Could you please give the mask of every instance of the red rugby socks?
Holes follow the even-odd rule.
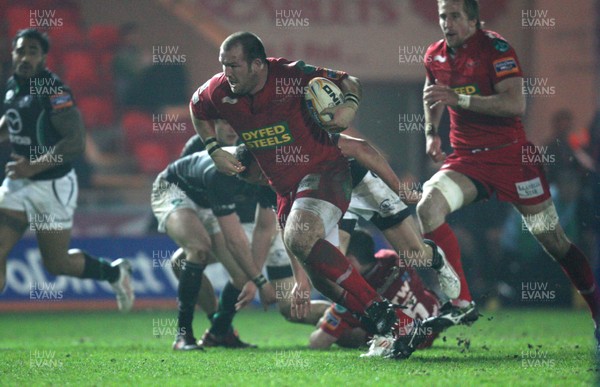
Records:
[[[581,250],[572,243],[571,246],[564,258],[558,262],[567,276],[585,300],[589,307],[593,318],[597,323],[600,318],[599,312],[600,308],[600,290],[594,280],[593,272],[587,259]]]
[[[361,301],[348,292],[349,291],[344,290],[342,294],[335,302],[338,304],[342,305],[351,311],[355,312],[356,311],[363,311],[364,307]]]
[[[433,240],[444,252],[447,260],[457,274],[460,279],[461,285],[461,290],[458,299],[470,302],[472,299],[462,266],[460,248],[455,234],[447,223],[444,223],[436,229],[428,233],[424,234],[425,238]]]
[[[344,301],[339,303],[352,311],[362,313],[374,301],[379,301],[382,299],[350,263],[346,257],[334,246],[324,239],[319,239],[312,248],[305,262],[311,269],[311,273],[320,275],[334,282],[348,292],[343,296]],[[324,294],[332,299],[336,299],[335,294],[332,298],[329,294]]]

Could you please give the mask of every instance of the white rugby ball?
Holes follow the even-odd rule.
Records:
[[[332,119],[332,115],[328,114],[322,115],[320,114],[324,109],[342,104],[344,101],[344,97],[342,92],[338,86],[329,79],[321,77],[316,77],[309,81],[305,95],[305,99],[308,110],[314,120],[321,126]]]

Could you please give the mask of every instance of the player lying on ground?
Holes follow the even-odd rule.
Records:
[[[0,188],[0,290],[5,288],[7,256],[28,228],[35,232],[44,267],[52,274],[107,281],[116,293],[118,308],[122,311],[128,311],[133,307],[134,295],[131,279],[131,265],[128,260],[118,259],[111,263],[78,249],[69,249],[73,219],[78,193],[77,177],[71,163],[84,152],[85,134],[83,122],[70,90],[57,76],[44,67],[50,43],[46,35],[34,29],[27,29],[18,31],[12,42],[13,76],[8,80],[6,95],[4,99],[4,114],[0,119],[0,141],[10,140],[13,160],[5,165],[6,176]]]
[[[600,330],[598,330],[600,293],[587,258],[566,236],[560,223],[543,170],[541,155],[527,139],[521,119],[526,107],[526,98],[523,92],[523,74],[515,50],[496,32],[481,29],[478,0],[438,0],[439,24],[445,38],[433,44],[427,49],[425,64],[427,72],[423,96],[426,125],[426,153],[436,162],[444,162],[441,168],[425,185],[422,199],[416,208],[424,235],[442,247],[448,259],[461,278],[461,293],[455,304],[462,306],[468,305],[472,300],[461,264],[459,246],[455,236],[445,219],[451,213],[478,200],[486,199],[495,193],[500,201],[510,202],[522,215],[524,224],[545,250],[560,266],[587,303],[596,326],[596,336],[600,341]],[[443,112],[447,107],[450,114],[450,142],[455,151],[447,157],[441,150],[441,139],[437,132]]]
[[[235,310],[235,304],[249,302],[254,296],[257,286],[260,291],[261,299],[266,305],[275,302],[274,289],[262,276],[260,268],[254,262],[251,248],[236,211],[236,199],[248,186],[234,177],[225,175],[217,171],[212,160],[205,151],[184,157],[170,164],[157,178],[153,186],[152,197],[152,205],[153,211],[159,222],[159,231],[166,232],[183,250],[186,256],[180,267],[178,293],[178,323],[179,333],[173,345],[175,350],[193,350],[202,348],[203,342],[198,343],[193,335],[192,323],[194,311],[202,281],[203,270],[209,262],[209,255],[212,249],[218,259],[225,267],[233,280],[226,285],[222,294],[218,309],[211,319],[211,329],[205,333],[203,339],[226,342],[236,346],[248,346],[239,340],[231,325]],[[254,195],[258,190],[272,194],[268,187],[253,190]],[[209,298],[204,304],[211,310],[211,302]],[[263,211],[272,211],[263,207]],[[256,281],[249,281],[250,277]]]
[[[362,273],[366,280],[384,296],[396,304],[402,305],[407,308],[402,310],[409,318],[424,320],[430,317],[438,315],[440,311],[440,301],[434,293],[425,288],[420,278],[414,269],[403,264],[401,258],[392,250],[380,250],[375,255],[375,244],[373,238],[364,231],[356,230],[351,235],[346,255],[355,267]],[[322,317],[317,329],[310,336],[309,346],[314,349],[326,349],[335,343],[344,347],[356,348],[365,346],[372,337],[367,330],[349,311],[342,306],[333,303]],[[430,347],[438,332],[432,331],[418,348]],[[392,350],[390,344],[387,350]]]

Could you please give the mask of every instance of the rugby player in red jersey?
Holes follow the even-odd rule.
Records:
[[[303,103],[303,95],[277,93],[276,86],[278,81],[293,79],[305,87],[314,76],[327,77],[337,84],[345,95],[345,102],[326,112],[333,116],[328,125],[333,128],[347,128],[355,116],[361,98],[361,88],[357,79],[345,73],[307,65],[300,61],[294,62],[279,58],[267,58],[261,40],[254,34],[247,32],[237,32],[225,39],[220,48],[219,58],[224,72],[215,75],[195,92],[190,103],[190,110],[196,131],[202,138],[210,155],[221,172],[233,175],[244,169],[234,156],[220,149],[214,138],[213,120],[224,119],[229,122],[252,153],[277,194],[278,219],[283,231],[284,244],[303,264],[315,287],[331,299],[372,320],[379,333],[389,333],[397,320],[394,307],[370,286],[336,247],[338,243],[338,222],[348,205],[351,191],[351,181],[347,161],[329,137],[310,117]],[[289,164],[277,162],[277,154],[292,144],[305,156],[302,163]],[[253,279],[260,285],[266,280],[262,275]]]
[[[426,153],[436,162],[444,162],[440,170],[425,184],[422,198],[416,209],[425,237],[433,240],[444,250],[450,263],[461,277],[461,293],[457,301],[459,306],[468,306],[472,301],[461,264],[459,247],[455,236],[445,220],[447,215],[469,204],[496,194],[499,200],[509,202],[522,214],[524,223],[547,252],[560,266],[586,301],[597,327],[600,295],[587,259],[581,251],[568,239],[559,223],[558,216],[540,163],[528,163],[536,153],[534,146],[526,139],[521,119],[526,103],[522,88],[523,76],[521,66],[513,48],[496,32],[481,29],[478,0],[438,0],[439,23],[445,38],[429,46],[425,56],[426,78],[423,96],[426,125]],[[450,114],[450,142],[455,151],[447,157],[441,150],[441,141],[437,131],[443,111],[447,106]]]

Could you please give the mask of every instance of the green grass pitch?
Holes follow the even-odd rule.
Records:
[[[114,312],[5,314],[0,317],[0,385],[30,386],[35,385],[145,385],[162,386],[205,385],[224,386],[385,385],[466,386],[477,385],[586,386],[595,384],[596,368],[593,357],[592,321],[586,312],[566,310],[503,310],[485,313],[473,327],[456,327],[442,334],[431,349],[417,352],[408,360],[398,361],[376,358],[358,358],[362,351],[337,348],[328,351],[310,351],[306,346],[311,327],[287,323],[274,311],[246,310],[237,315],[235,323],[243,339],[258,344],[260,349],[245,350],[209,349],[203,352],[174,353],[171,348],[175,312],[135,312],[125,316]],[[195,322],[196,335],[200,336],[208,324],[203,314],[198,312]]]

